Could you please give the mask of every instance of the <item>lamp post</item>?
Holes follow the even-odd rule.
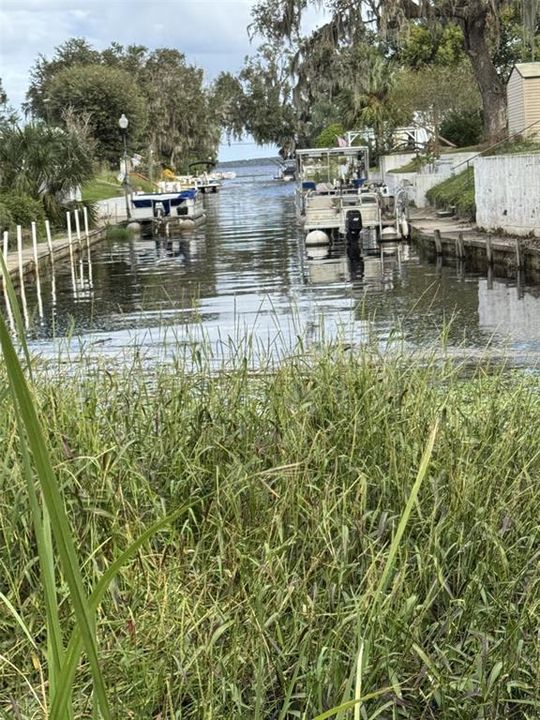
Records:
[[[124,153],[124,177],[123,182],[125,201],[127,219],[131,219],[131,214],[128,197],[128,186],[129,184],[127,158],[127,131],[129,120],[123,113],[118,122],[123,137]]]

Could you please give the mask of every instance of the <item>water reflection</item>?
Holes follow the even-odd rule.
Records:
[[[45,353],[54,352],[57,345],[53,338],[76,334],[70,343],[75,350],[81,342],[99,348],[99,353],[116,353],[135,343],[150,349],[172,335],[177,342],[204,337],[217,344],[250,333],[265,348],[290,347],[301,337],[307,343],[341,334],[351,341],[362,342],[375,336],[383,345],[396,338],[412,347],[425,347],[437,340],[445,323],[450,323],[446,343],[472,355],[490,342],[492,347],[507,348],[522,359],[523,352],[540,352],[540,290],[527,286],[521,276],[514,282],[467,273],[462,261],[451,267],[425,263],[406,245],[399,254],[361,257],[357,246],[337,245],[329,252],[327,248],[303,248],[295,217],[293,187],[273,180],[273,165],[255,167],[237,168],[237,180],[225,182],[220,194],[206,196],[207,225],[177,237],[152,240],[133,238],[128,241],[111,240],[91,249],[83,247],[83,252],[41,275],[43,321],[37,322],[35,287],[27,287],[28,312],[34,349]],[[76,235],[83,234],[77,222]]]

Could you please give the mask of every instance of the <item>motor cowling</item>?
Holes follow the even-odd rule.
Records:
[[[358,238],[363,227],[361,212],[358,210],[350,210],[346,212],[345,225],[345,229],[347,238],[352,239],[356,239]]]

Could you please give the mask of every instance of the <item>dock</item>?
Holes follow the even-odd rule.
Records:
[[[55,262],[69,258],[71,252],[79,254],[88,248],[100,242],[104,238],[106,227],[102,227],[90,231],[88,237],[83,235],[80,240],[76,236],[72,238],[71,251],[68,236],[52,240],[52,257],[48,243],[44,241],[37,244],[37,258],[40,271]],[[11,250],[5,259],[8,272],[14,286],[18,286],[20,281],[18,250]],[[22,251],[22,265],[23,277],[35,275],[36,266],[33,246],[25,246]],[[0,289],[3,285],[3,277],[0,271]]]
[[[538,238],[526,237],[513,237],[508,235],[491,233],[479,230],[474,224],[455,217],[439,216],[436,211],[427,208],[411,213],[410,224],[413,239],[419,248],[424,251],[430,259],[454,258],[459,261],[466,261],[477,269],[492,267],[498,275],[504,276],[513,275],[518,271],[523,271],[536,278],[540,277],[540,242]]]

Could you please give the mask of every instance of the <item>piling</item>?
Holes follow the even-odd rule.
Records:
[[[442,255],[442,247],[441,234],[440,230],[436,229],[435,231],[434,229],[434,235],[436,254],[438,255]]]
[[[24,278],[23,250],[22,231],[22,227],[17,224],[17,238],[18,260],[19,269],[20,291],[24,317],[26,327],[29,327],[29,321],[26,297],[25,291]]]
[[[66,212],[67,221],[68,243],[69,249],[70,263],[73,293],[76,294],[76,283],[74,266],[73,243],[72,229],[71,218],[71,212]]]
[[[492,265],[493,263],[493,257],[492,240],[491,236],[488,235],[486,238],[486,258],[488,265]]]
[[[34,268],[36,285],[36,289],[38,305],[38,311],[40,318],[43,317],[43,306],[41,292],[39,269],[39,265],[37,241],[37,229],[36,222],[32,222],[31,225],[32,242],[33,246]]]
[[[9,250],[9,235],[8,231],[4,231],[3,236],[3,254],[4,262],[2,275],[4,279],[2,283],[3,287],[4,300],[10,326],[13,332],[14,328],[14,320],[9,296],[7,279],[8,277],[7,262]]]
[[[49,220],[45,221],[46,236],[49,253],[50,259],[50,263],[54,272],[54,252],[52,242],[52,238]]]
[[[87,246],[88,268],[88,280],[91,286],[93,281],[92,270],[91,258],[90,237],[89,230],[88,211],[86,206],[84,206],[83,209],[84,227],[86,239]]]
[[[521,248],[520,241],[517,237],[515,243],[516,266],[520,270],[523,266]]]
[[[464,259],[465,254],[464,247],[464,239],[463,234],[461,231],[456,239],[456,256],[460,259]]]

